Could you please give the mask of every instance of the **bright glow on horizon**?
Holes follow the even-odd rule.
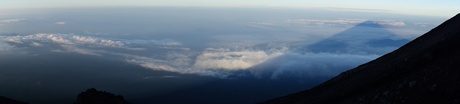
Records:
[[[307,8],[334,8],[347,9],[373,11],[397,13],[413,15],[420,15],[437,16],[450,17],[460,12],[460,1],[456,0],[433,1],[431,0],[403,0],[405,1],[397,0],[375,0],[371,1],[365,0],[351,0],[343,1],[323,0],[319,1],[307,0],[235,0],[171,0],[138,0],[134,1],[132,0],[128,1],[124,0],[85,0],[73,1],[51,0],[42,0],[38,1],[24,0],[10,0],[6,1],[0,1],[0,9],[13,9],[48,8],[78,7],[92,7],[115,6],[155,6],[178,7],[239,7],[272,8],[294,8],[298,9]]]

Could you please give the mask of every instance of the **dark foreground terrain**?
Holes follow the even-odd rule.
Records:
[[[323,104],[338,103],[342,104],[351,103],[362,103],[366,104],[383,103],[387,104],[394,103],[418,104],[423,103],[437,104],[456,103],[460,103],[460,13],[454,17],[446,21],[442,24],[400,48],[377,59],[347,71],[311,89],[286,96],[263,102],[269,104]]]
[[[132,104],[124,99],[123,96],[119,95],[117,95],[107,92],[103,91],[99,91],[94,88],[90,88],[84,92],[81,92],[77,97],[76,102],[73,103],[76,104]],[[29,104],[24,102],[23,102],[8,98],[1,96],[0,97],[0,104]]]
[[[27,103],[23,102],[12,99],[6,97],[0,96],[0,104],[29,104]]]

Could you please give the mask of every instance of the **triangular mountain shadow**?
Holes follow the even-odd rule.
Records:
[[[303,46],[302,45],[303,49],[297,50],[301,53],[310,53],[316,54],[325,53],[333,55],[340,54],[365,55],[382,55],[386,53],[390,52],[400,47],[406,43],[410,41],[410,40],[399,37],[394,33],[386,29],[386,27],[381,25],[374,21],[366,21],[356,25],[353,27],[329,37],[311,45]],[[276,69],[279,67],[286,67],[282,65],[279,65],[280,61],[277,60],[285,60],[290,61],[294,60],[292,56],[286,55],[282,55],[280,56],[251,67],[251,73],[255,74],[259,77],[266,78],[275,77],[279,77],[273,73],[280,72],[287,75],[278,75],[282,78],[290,78],[301,77],[302,80],[307,80],[316,82],[322,82],[342,72],[355,67],[358,65],[371,60],[371,59],[361,62],[363,63],[357,61],[356,63],[344,65],[334,65],[334,63],[309,62],[304,60],[292,61],[295,63],[305,63],[298,66],[306,65],[308,64],[310,68],[315,70],[309,70],[302,67],[289,67],[287,71],[283,71],[280,69]],[[327,72],[327,75],[321,75],[317,73]],[[316,84],[320,83],[313,83]]]
[[[332,36],[325,39],[314,44],[307,46],[307,50],[316,53],[320,53],[324,52],[331,53],[337,53],[370,54],[382,54],[390,52],[391,50],[383,51],[376,48],[383,48],[387,47],[395,49],[409,42],[409,40],[397,37],[397,35],[390,31],[386,30],[384,26],[381,25],[374,21],[365,21],[351,28]]]
[[[345,72],[311,89],[283,97],[278,98],[262,103],[275,104],[340,104],[361,103],[368,104],[383,103],[387,104],[391,103],[418,104],[435,104],[460,103],[460,69],[460,28],[460,13],[442,24],[400,48],[377,59]]]

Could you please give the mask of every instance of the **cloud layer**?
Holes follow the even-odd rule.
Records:
[[[193,74],[207,76],[213,76],[223,78],[227,78],[239,71],[247,71],[260,78],[268,78],[277,79],[286,75],[290,76],[294,75],[301,76],[319,77],[332,76],[360,64],[378,57],[378,55],[359,55],[334,53],[325,53],[297,52],[286,47],[280,48],[268,46],[264,48],[253,48],[249,47],[243,48],[232,48],[228,47],[212,48],[207,48],[201,51],[186,47],[180,42],[169,39],[156,40],[148,39],[143,40],[137,39],[128,40],[126,39],[111,39],[100,37],[85,36],[72,34],[42,34],[9,36],[1,36],[3,42],[10,44],[2,47],[8,47],[25,48],[32,47],[45,49],[49,52],[66,52],[97,56],[109,57],[119,59],[128,63],[135,64],[148,69],[159,71],[164,71],[185,74]],[[2,48],[3,51],[8,50],[12,50],[15,48]]]

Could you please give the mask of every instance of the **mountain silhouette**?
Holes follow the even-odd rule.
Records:
[[[307,46],[308,50],[312,52],[319,53],[323,52],[332,53],[352,53],[357,54],[355,53],[368,54],[384,54],[389,52],[392,50],[384,51],[377,50],[374,48],[392,47],[396,48],[405,44],[410,41],[407,39],[398,38],[397,35],[390,31],[389,31],[383,26],[374,21],[365,21],[351,28],[332,36],[318,42],[314,44]]]
[[[367,104],[382,103],[402,103],[413,104],[426,103],[433,104],[460,103],[460,45],[460,14],[458,14],[430,31],[396,50],[374,60],[347,71],[311,89],[286,96],[263,102],[269,104],[325,104],[338,103],[342,104],[353,103],[363,103]]]

